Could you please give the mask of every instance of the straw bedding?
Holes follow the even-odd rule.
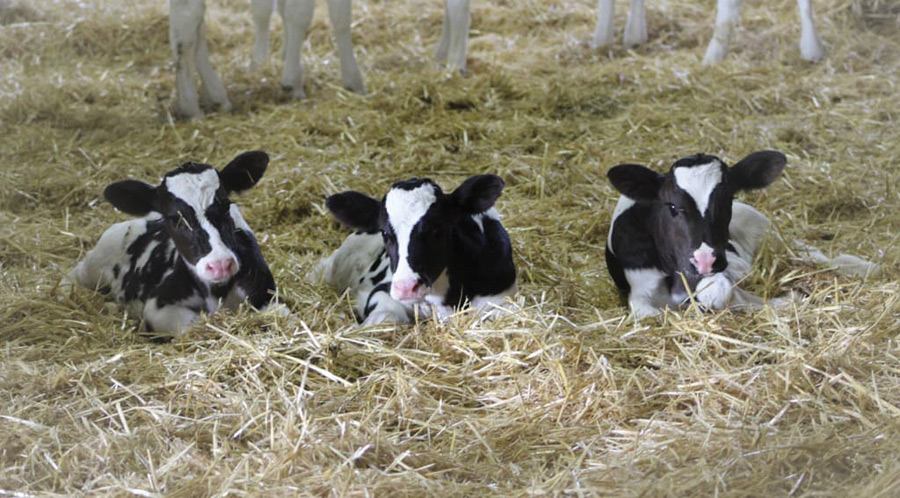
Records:
[[[819,65],[800,61],[794,1],[748,2],[731,56],[716,68],[698,64],[713,26],[712,1],[655,1],[648,4],[650,44],[634,49],[590,50],[595,5],[588,0],[474,2],[468,77],[442,73],[431,64],[431,49],[439,34],[442,10],[437,0],[357,1],[354,10],[354,37],[370,95],[363,98],[337,88],[340,74],[322,4],[304,50],[308,101],[288,102],[280,94],[277,56],[261,75],[246,72],[253,34],[246,1],[210,1],[207,20],[214,65],[227,83],[236,111],[182,123],[168,115],[174,92],[164,2],[5,0],[0,11],[0,393],[0,495],[433,495],[457,496],[525,494],[887,496],[900,494],[900,354],[896,240],[898,235],[900,11],[895,3],[872,0],[816,1],[818,23],[830,54]],[[153,344],[136,334],[136,322],[91,289],[61,292],[56,284],[111,223],[125,219],[99,197],[105,184],[128,177],[153,181],[185,159],[222,164],[247,149],[266,149],[274,159],[260,186],[239,200],[294,316],[282,318],[247,311],[207,317],[171,344]],[[499,173],[508,183],[498,207],[512,236],[520,283],[520,312],[483,323],[463,314],[443,323],[355,329],[348,299],[304,277],[347,233],[324,212],[324,196],[349,188],[381,196],[393,181],[416,175],[432,177],[449,190],[469,174]],[[616,195],[604,178],[607,168],[621,162],[644,162],[661,169],[679,157],[704,150],[732,161],[763,147],[785,151],[790,161],[783,178],[766,191],[742,196],[773,219],[773,232],[745,286],[768,297],[795,291],[804,297],[787,309],[710,313],[688,310],[634,323],[606,273],[602,251]],[[797,260],[787,240],[817,244],[826,254],[851,253],[884,265],[884,275],[864,281]],[[274,54],[280,50],[280,21],[275,21]],[[620,32],[627,5],[618,5]]]

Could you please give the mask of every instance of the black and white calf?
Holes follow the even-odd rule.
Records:
[[[615,166],[607,173],[611,183],[622,194],[614,212],[606,248],[607,267],[617,287],[628,293],[629,306],[636,317],[658,314],[662,308],[683,306],[689,299],[686,282],[698,303],[708,309],[722,309],[731,306],[763,304],[760,298],[740,289],[736,285],[749,271],[755,254],[766,232],[769,223],[765,216],[750,206],[733,201],[738,191],[763,188],[773,182],[781,173],[786,163],[785,155],[776,151],[759,151],[751,154],[730,168],[717,157],[701,154],[677,160],[667,174],[659,174],[642,165],[626,164]]]
[[[265,173],[269,159],[263,151],[242,153],[220,171],[208,165],[189,162],[168,173],[157,187],[135,180],[127,180],[110,184],[104,191],[105,198],[117,209],[140,218],[115,224],[105,231],[97,244],[68,275],[68,280],[90,288],[108,290],[116,300],[125,304],[132,315],[143,318],[148,330],[162,332],[180,332],[203,312],[212,313],[221,308],[235,309],[244,301],[261,310],[274,303],[275,283],[253,234],[236,205],[229,200],[229,194],[246,190],[254,186]]]
[[[350,289],[358,319],[365,325],[387,322],[408,323],[417,305],[426,313],[433,309],[437,318],[442,318],[465,306],[484,312],[494,305],[499,305],[516,292],[516,275],[510,241],[494,206],[504,187],[503,179],[493,175],[480,175],[469,178],[449,195],[431,180],[415,178],[395,183],[382,201],[351,191],[330,196],[325,204],[337,220],[359,231],[349,236],[338,250],[319,263],[312,275],[342,291]]]

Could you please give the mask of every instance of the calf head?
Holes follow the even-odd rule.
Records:
[[[394,299],[404,302],[421,301],[427,295],[442,291],[441,287],[446,285],[446,273],[450,264],[454,230],[463,221],[491,209],[503,190],[504,182],[500,177],[493,175],[480,175],[469,178],[450,194],[444,194],[441,188],[432,180],[415,178],[395,183],[382,202],[354,191],[331,195],[325,204],[337,220],[353,228],[369,232],[381,231],[393,272],[391,295]]]
[[[209,284],[225,283],[240,270],[240,262],[236,252],[236,229],[244,223],[238,208],[228,199],[231,193],[247,190],[258,182],[266,170],[270,158],[262,151],[251,151],[239,155],[220,171],[208,165],[189,162],[166,174],[160,185],[156,187],[136,180],[125,180],[111,184],[104,191],[105,198],[116,208],[131,215],[144,216],[154,212],[160,214],[166,231],[173,241],[178,252],[188,266],[200,280]]]
[[[609,170],[608,177],[615,188],[625,196],[639,202],[650,203],[654,217],[650,226],[664,271],[683,273],[691,283],[705,275],[723,271],[727,266],[725,251],[728,243],[734,193],[744,190],[760,189],[772,183],[780,174],[786,163],[785,155],[776,151],[758,151],[749,155],[730,168],[720,159],[714,156],[699,154],[677,160],[666,175],[657,173],[642,165],[626,164],[616,166]]]

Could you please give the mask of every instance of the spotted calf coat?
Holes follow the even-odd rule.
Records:
[[[451,194],[445,194],[437,184],[427,179],[413,179],[396,183],[381,202],[353,191],[331,196],[326,203],[335,218],[360,231],[349,236],[338,250],[319,264],[313,275],[341,290],[349,289],[354,299],[354,306],[358,319],[365,325],[384,322],[408,323],[417,309],[424,316],[446,317],[461,308],[469,307],[485,313],[502,304],[516,292],[516,279],[510,240],[493,205],[503,189],[503,180],[493,175],[478,175],[467,180]]]
[[[240,155],[220,172],[208,165],[187,163],[168,173],[158,187],[131,180],[115,183],[106,188],[105,196],[116,208],[140,218],[114,224],[104,232],[97,244],[69,274],[68,279],[83,286],[106,291],[117,301],[125,304],[132,316],[140,317],[149,331],[178,333],[195,320],[201,312],[211,314],[223,308],[234,310],[245,301],[258,310],[272,305],[276,286],[253,233],[235,204],[228,199],[229,193],[245,190],[255,185],[266,169],[268,158],[264,153],[256,151]]]

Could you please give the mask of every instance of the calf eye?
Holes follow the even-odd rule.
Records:
[[[667,205],[672,216],[675,217],[678,215],[679,209],[673,204],[672,203],[668,203]]]

